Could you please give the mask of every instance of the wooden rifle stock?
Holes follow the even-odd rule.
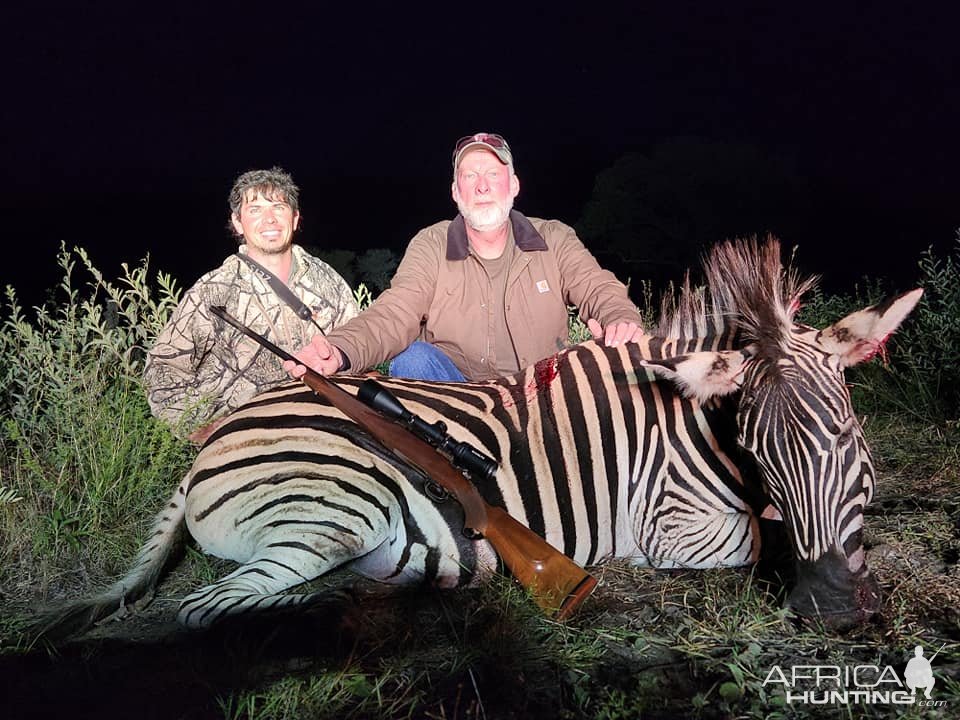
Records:
[[[528,591],[536,604],[545,612],[559,620],[567,619],[591,593],[598,582],[591,575],[501,508],[487,504],[475,486],[428,443],[366,405],[340,386],[308,368],[301,380],[316,393],[327,400],[381,443],[441,486],[462,505],[465,515],[465,534],[472,530],[474,538],[478,534],[488,540],[516,580]],[[296,358],[240,323],[219,306],[210,306],[215,314],[283,359],[300,363]]]

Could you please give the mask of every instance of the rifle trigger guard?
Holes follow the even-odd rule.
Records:
[[[440,503],[446,501],[449,497],[449,493],[439,484],[429,479],[424,482],[423,489],[424,493],[429,499],[435,503]]]

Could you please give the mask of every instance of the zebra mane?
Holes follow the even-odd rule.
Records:
[[[664,295],[656,334],[661,337],[690,339],[737,335],[745,342],[754,342],[771,351],[779,347],[793,323],[793,318],[800,306],[800,297],[815,286],[818,280],[816,276],[801,278],[793,266],[784,267],[781,262],[781,247],[778,238],[768,235],[762,243],[755,237],[725,241],[714,246],[704,260],[705,286],[693,286],[688,271],[678,294],[669,292]]]

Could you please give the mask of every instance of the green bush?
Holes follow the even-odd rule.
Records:
[[[72,556],[113,565],[128,560],[142,525],[152,519],[160,496],[167,496],[189,462],[189,447],[174,438],[165,425],[151,417],[140,379],[145,351],[177,303],[179,293],[169,276],[158,274],[159,293],[149,287],[147,262],[133,269],[123,266],[123,276],[116,285],[106,281],[81,248],[69,253],[63,246],[57,258],[65,276],[51,299],[29,319],[9,286],[0,329],[0,415],[0,448],[3,452],[3,494],[0,498],[0,555],[8,554],[2,567],[11,568],[40,554],[68,562]],[[90,278],[82,290],[73,282],[78,258]]]
[[[922,299],[900,332],[895,336],[897,353],[890,358],[891,369],[889,393],[891,400],[919,417],[938,422],[947,422],[955,425],[960,417],[960,232],[958,230],[953,254],[939,259],[931,248],[925,252],[919,261],[920,283],[924,290]]]
[[[918,305],[873,361],[854,366],[846,371],[846,378],[852,394],[855,409],[861,414],[908,414],[921,423],[943,427],[955,424],[960,410],[960,233],[958,233],[957,256],[940,259],[929,248],[919,259],[917,285],[926,291]],[[904,289],[894,290],[882,279],[864,278],[848,292],[828,294],[817,286],[804,297],[796,321],[818,328],[825,328],[849,314],[888,299]]]
[[[923,422],[937,426],[956,425],[960,412],[960,231],[958,231],[954,253],[940,259],[931,248],[922,254],[918,264],[918,285],[924,289],[923,297],[898,331],[889,340],[883,353],[873,362],[852,368],[848,373],[848,380],[854,385],[858,410],[869,412],[904,412]],[[894,293],[881,281],[865,280],[864,286],[857,286],[852,294],[828,296],[817,290],[808,297],[799,317],[802,322],[822,328],[851,312],[883,300]]]

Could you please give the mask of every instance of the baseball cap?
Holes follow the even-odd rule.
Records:
[[[506,140],[501,136],[497,134],[481,132],[463,137],[456,143],[453,153],[453,166],[455,171],[462,157],[470,150],[481,147],[495,154],[503,164],[508,165],[512,163],[512,154]]]

